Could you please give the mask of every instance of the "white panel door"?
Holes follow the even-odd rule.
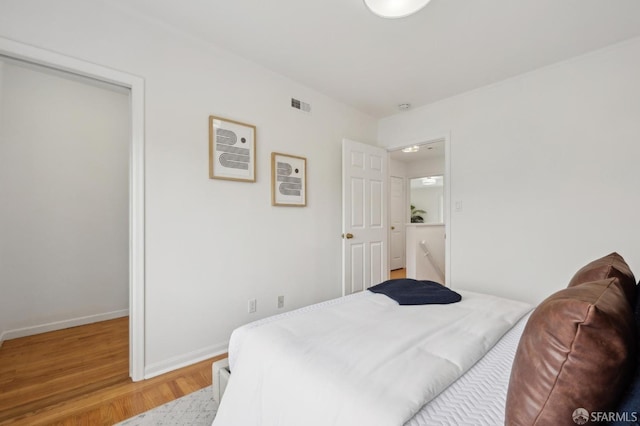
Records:
[[[343,295],[349,294],[364,290],[387,279],[389,270],[387,241],[388,237],[386,204],[387,188],[387,152],[381,148],[344,139],[343,144],[343,257]]]
[[[405,182],[404,177],[390,176],[390,183],[390,270],[400,269],[405,267],[405,236],[404,225],[406,221]]]

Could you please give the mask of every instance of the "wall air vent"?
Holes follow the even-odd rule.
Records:
[[[291,98],[291,107],[298,110],[308,113],[312,112],[311,111],[311,105],[305,102],[301,101],[297,99]]]

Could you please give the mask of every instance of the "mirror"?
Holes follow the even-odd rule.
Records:
[[[416,223],[439,224],[444,222],[444,196],[443,175],[434,175],[415,178],[410,179],[410,189],[411,223]]]

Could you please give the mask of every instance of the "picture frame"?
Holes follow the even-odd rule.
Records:
[[[272,206],[282,206],[303,207],[307,205],[307,186],[306,158],[277,152],[272,152],[271,157],[271,184]]]
[[[214,179],[219,179],[235,181],[256,182],[256,126],[212,115],[209,118],[209,178]]]

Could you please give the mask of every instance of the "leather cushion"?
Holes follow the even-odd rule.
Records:
[[[577,408],[583,408],[589,411],[608,411],[614,407],[625,387],[632,360],[630,356],[635,343],[633,313],[617,277],[585,283],[559,291],[542,302],[531,315],[519,343],[512,368],[506,403],[505,424],[510,426],[525,425],[562,425],[575,426],[572,415]]]
[[[635,373],[632,378],[618,406],[615,411],[619,413],[629,412],[627,413],[637,412],[640,408],[640,324],[640,294],[636,296],[636,300],[634,312],[637,338],[636,343]],[[633,423],[623,420],[612,421],[609,426],[628,426],[640,424],[640,414],[638,412],[637,421]]]
[[[624,290],[628,301],[632,306],[636,298],[636,291],[637,287],[635,278],[629,267],[622,256],[615,252],[613,253],[591,262],[578,270],[569,283],[568,287],[572,287],[583,283],[615,277],[619,278],[620,283]]]

